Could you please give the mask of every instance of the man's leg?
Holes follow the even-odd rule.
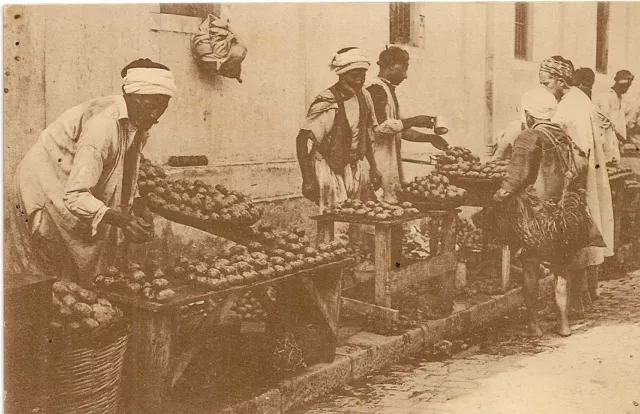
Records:
[[[531,261],[523,261],[524,275],[523,289],[526,308],[528,329],[530,335],[541,336],[542,332],[539,326],[537,310],[537,304],[539,292],[538,274],[539,272],[540,266],[539,262]]]
[[[594,301],[599,298],[598,288],[599,266],[589,266],[587,269],[587,279],[589,295],[591,300]]]
[[[562,275],[556,274],[555,293],[555,298],[558,311],[558,333],[562,336],[567,336],[571,335],[568,319],[568,300],[569,284],[566,274]]]
[[[580,275],[585,273],[585,269],[578,269],[576,270],[572,270],[570,275],[564,275],[570,277],[570,281],[569,285],[568,290],[570,297],[570,303],[572,316],[579,318],[584,318],[584,306],[582,292],[582,287]]]

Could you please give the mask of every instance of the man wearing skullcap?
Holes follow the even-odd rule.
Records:
[[[165,66],[147,59],[139,59],[126,66],[121,72],[123,94],[93,99],[68,110],[45,129],[17,167],[11,197],[14,208],[9,218],[8,231],[10,251],[6,269],[12,273],[40,273],[86,284],[107,266],[112,265],[118,244],[122,238],[135,243],[147,242],[153,236],[152,215],[136,191],[141,152],[147,141],[149,130],[166,110],[170,99],[177,92],[172,72]]]
[[[296,142],[298,159],[303,179],[302,192],[305,197],[319,205],[321,211],[335,203],[339,203],[349,199],[368,200],[374,196],[373,191],[380,187],[381,176],[376,165],[373,149],[374,128],[377,124],[374,108],[368,91],[363,88],[367,71],[370,65],[369,60],[359,48],[352,47],[340,50],[331,61],[330,68],[338,77],[337,83],[319,94],[310,106],[306,119],[298,135]],[[308,149],[308,141],[312,145],[310,153]]]
[[[586,183],[587,203],[593,219],[607,247],[590,247],[581,249],[572,267],[575,276],[571,282],[576,286],[597,285],[597,266],[603,263],[605,258],[613,256],[613,214],[611,193],[607,171],[605,167],[606,161],[600,131],[599,119],[595,107],[585,93],[572,85],[573,67],[571,62],[559,56],[554,56],[542,62],[539,73],[540,83],[553,93],[559,101],[557,111],[551,122],[559,124],[578,147],[588,155],[587,185]],[[580,312],[581,304],[580,297],[575,290],[571,305]],[[583,289],[582,299],[589,304],[590,294]]]
[[[528,92],[523,96],[520,107],[523,114],[526,127],[514,141],[512,157],[499,191],[494,195],[494,199],[500,203],[510,196],[522,192],[531,184],[536,193],[541,199],[556,202],[560,200],[566,180],[565,170],[570,164],[569,159],[575,145],[560,126],[551,122],[558,106],[554,95],[544,88],[538,88]],[[542,333],[539,326],[536,306],[538,297],[538,279],[541,261],[533,252],[523,251],[522,258],[524,273],[524,290],[528,321],[529,334],[539,337]],[[557,304],[559,311],[559,325],[558,332],[565,337],[570,334],[568,319],[568,281],[565,266],[554,266],[554,273],[557,278],[557,283],[555,291]],[[584,158],[580,164],[586,166],[586,153]],[[580,171],[571,171],[577,174]]]
[[[628,70],[622,70],[617,72],[614,81],[614,85],[605,92],[596,98],[595,103],[598,110],[606,119],[606,125],[604,129],[613,132],[604,135],[604,145],[607,162],[616,162],[620,160],[620,146],[627,141],[627,132],[625,110],[622,97],[627,93],[633,81],[634,77]]]
[[[574,85],[584,92],[591,100],[592,94],[592,89],[595,82],[595,74],[592,69],[586,67],[577,69],[574,74]]]
[[[401,157],[401,143],[403,139],[414,142],[428,142],[440,149],[445,149],[449,144],[439,135],[422,133],[413,129],[415,127],[434,128],[434,117],[425,115],[408,118],[402,118],[400,114],[400,107],[395,90],[406,78],[409,65],[409,55],[406,50],[393,46],[387,48],[380,53],[378,63],[380,70],[378,75],[367,88],[373,100],[378,127],[376,128],[375,153],[377,164],[382,174],[383,199],[388,202],[396,202],[395,188],[403,181],[403,173]]]

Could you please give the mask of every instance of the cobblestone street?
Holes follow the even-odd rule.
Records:
[[[539,339],[530,339],[523,336],[522,312],[505,318],[464,340],[463,351],[444,361],[433,361],[432,355],[423,355],[392,366],[385,372],[369,376],[365,380],[338,391],[312,406],[300,409],[295,413],[407,413],[527,413],[640,413],[640,288],[640,270],[621,279],[601,282],[601,297],[586,314],[585,319],[572,321],[573,336],[563,339],[552,333],[555,318],[550,303],[543,312],[545,336]]]

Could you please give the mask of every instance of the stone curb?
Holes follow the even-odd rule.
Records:
[[[349,339],[347,346],[338,348],[333,363],[316,364],[297,376],[285,381],[278,387],[251,399],[226,408],[221,413],[228,414],[282,414],[293,408],[310,402],[338,387],[346,385],[397,361],[405,356],[417,353],[432,346],[443,339],[459,336],[473,328],[505,315],[524,303],[522,288],[517,288],[443,319],[429,321],[420,327],[411,330],[400,336],[384,336],[366,332],[360,332]],[[553,292],[553,275],[540,280],[540,294],[545,297]]]

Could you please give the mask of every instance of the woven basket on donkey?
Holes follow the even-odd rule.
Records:
[[[102,413],[117,413],[120,397],[123,362],[130,328],[129,323],[121,320],[85,336],[71,339],[59,338],[53,338],[52,342],[50,388],[50,408],[52,413]]]
[[[553,203],[541,200],[535,195],[532,187],[528,187],[523,193],[511,198],[501,206],[487,209],[486,213],[495,224],[490,230],[495,238],[503,241],[516,249],[522,248],[550,263],[566,263],[578,249],[585,247],[592,242],[591,231],[592,220],[587,207],[585,190],[564,191],[559,203]]]

